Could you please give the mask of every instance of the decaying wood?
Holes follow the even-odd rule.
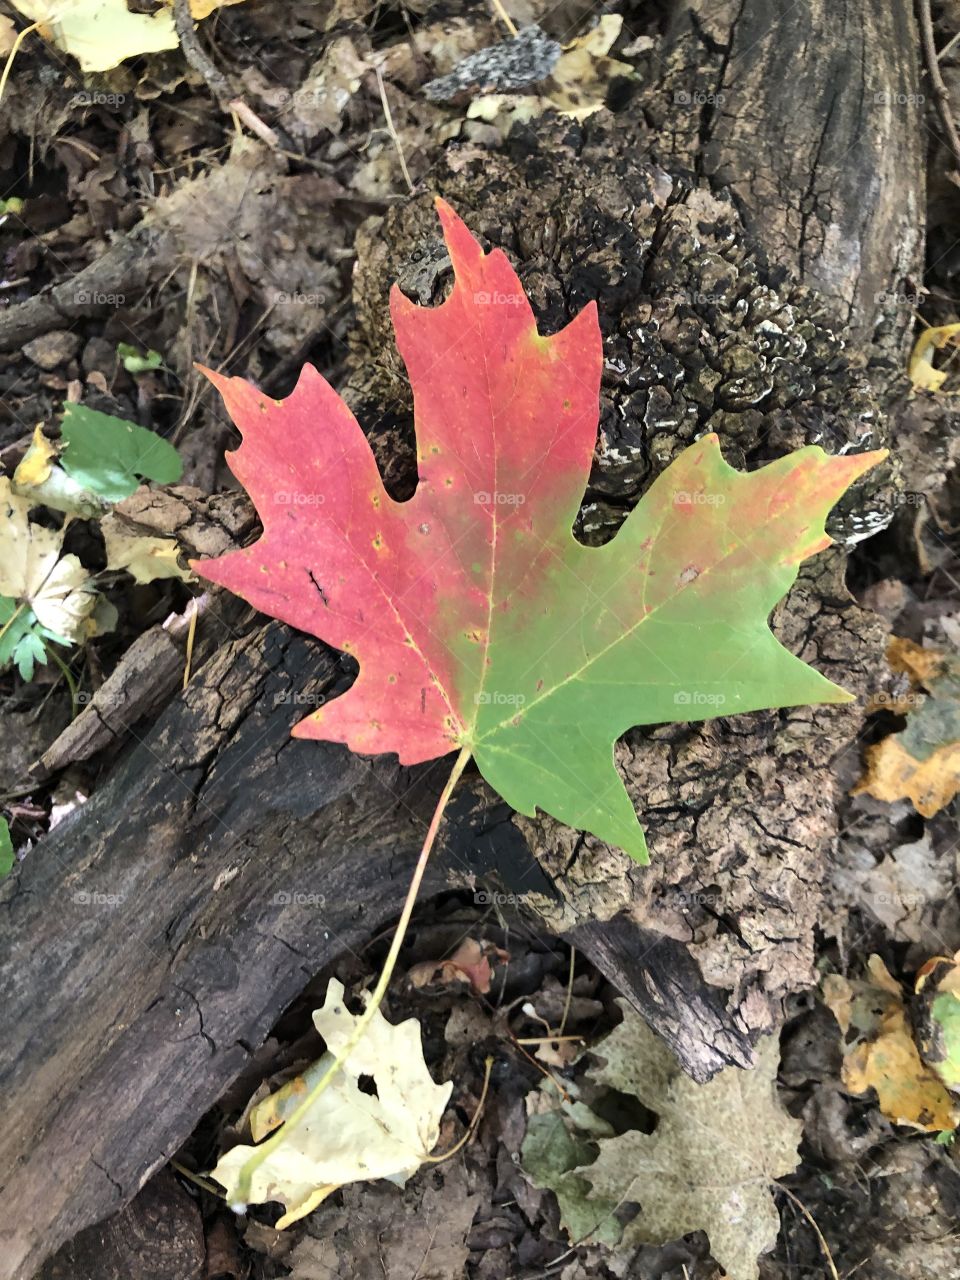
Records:
[[[895,300],[920,264],[921,151],[917,110],[872,96],[916,92],[916,43],[907,0],[866,12],[809,1],[696,3],[678,9],[670,43],[650,64],[650,84],[611,122],[545,121],[515,132],[504,150],[437,170],[436,184],[488,243],[510,251],[546,329],[557,328],[592,297],[599,301],[606,351],[600,447],[579,529],[589,542],[608,538],[657,472],[703,429],[718,430],[730,461],[748,466],[807,442],[853,451],[881,443],[910,316]],[[274,625],[242,635],[215,654],[129,750],[88,804],[51,833],[0,891],[6,988],[0,1015],[0,1078],[8,1119],[0,1135],[4,1224],[0,1231],[0,1277],[24,1280],[60,1241],[127,1202],[235,1077],[284,1007],[328,959],[363,942],[394,913],[447,763],[413,771],[289,737],[289,726],[350,679],[324,647]],[[580,946],[667,1038],[690,1073],[703,1079],[728,1062],[748,1063],[755,1036],[776,1025],[783,995],[809,984],[821,867],[834,830],[834,762],[856,741],[858,709],[818,707],[628,734],[617,754],[656,860],[648,871],[549,820],[514,820],[476,778],[462,789],[424,892],[494,871],[543,923]],[[394,492],[409,492],[414,476],[408,394],[385,325],[386,286],[395,275],[423,303],[442,295],[446,267],[428,195],[405,202],[361,239],[351,397]],[[843,587],[844,554],[840,549],[810,565],[775,624],[790,648],[857,692],[868,692],[882,647],[882,627],[853,606]],[[885,525],[895,489],[889,472],[867,481],[835,519],[836,533],[848,543]]]

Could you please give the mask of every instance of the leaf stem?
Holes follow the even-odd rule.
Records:
[[[27,606],[27,601],[21,601],[9,618],[0,628],[0,639],[1,641],[15,621],[24,611]]]
[[[396,929],[381,973],[375,988],[349,1037],[320,1079],[277,1131],[256,1148],[239,1172],[234,1201],[244,1205],[250,1198],[252,1177],[255,1171],[301,1121],[344,1064],[362,1037],[382,1001],[393,974],[411,917],[414,905],[443,816],[451,795],[471,756],[470,748],[463,748],[459,754],[441,794],[429,826],[411,880]]]

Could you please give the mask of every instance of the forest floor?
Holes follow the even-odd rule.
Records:
[[[40,422],[55,437],[63,401],[77,401],[165,435],[184,459],[183,482],[210,494],[234,484],[222,461],[237,435],[194,362],[248,376],[276,396],[287,394],[308,359],[336,386],[346,371],[357,230],[429,179],[443,149],[454,142],[466,157],[500,145],[512,120],[500,106],[468,119],[469,90],[444,101],[424,95],[423,86],[508,33],[493,11],[465,0],[373,4],[372,0],[251,0],[222,9],[200,27],[199,43],[245,106],[244,125],[222,107],[206,75],[175,49],[82,78],[73,62],[32,35],[17,54],[0,111],[0,154],[9,185],[0,194],[0,315],[108,258],[112,247],[146,227],[154,259],[129,289],[111,278],[76,289],[61,318],[0,354],[0,472],[12,475]],[[419,1018],[432,1077],[456,1082],[438,1149],[450,1149],[480,1105],[487,1056],[495,1062],[475,1136],[449,1161],[425,1168],[402,1189],[386,1182],[349,1184],[291,1229],[276,1233],[277,1205],[255,1206],[242,1218],[183,1172],[168,1167],[111,1223],[90,1229],[46,1265],[47,1280],[268,1278],[390,1280],[573,1280],[602,1275],[650,1280],[714,1280],[721,1275],[702,1231],[670,1243],[619,1248],[569,1239],[554,1195],[522,1172],[524,1138],[544,1082],[574,1092],[582,1088],[591,1048],[621,1020],[617,991],[563,942],[536,934],[512,906],[483,894],[453,893],[419,907],[385,1011],[390,1021]],[[798,1280],[829,1275],[877,1280],[946,1280],[960,1276],[960,1178],[950,1140],[885,1117],[873,1092],[854,1094],[843,1085],[844,1038],[820,991],[803,991],[787,1008],[778,1078],[782,1105],[804,1123],[799,1166],[774,1193],[783,1223],[775,1249],[759,1259],[762,1280]],[[823,870],[827,906],[818,943],[821,974],[860,979],[874,954],[907,990],[924,961],[960,950],[956,801],[922,817],[912,803],[849,794],[864,772],[864,749],[901,728],[925,696],[905,675],[876,701],[864,737],[835,763],[843,798],[839,838]],[[185,610],[195,588],[173,577],[139,584],[127,573],[107,570],[95,524],[78,521],[69,544],[94,571],[118,615],[113,629],[64,655],[75,691],[56,663],[39,666],[29,682],[10,667],[0,674],[1,799],[19,857],[99,787],[123,743],[81,762],[65,759],[43,784],[23,780],[144,630]],[[894,524],[851,554],[849,588],[900,637],[944,655],[960,650],[960,489],[954,476],[932,475],[903,501]],[[292,1008],[278,1011],[273,1034],[178,1156],[179,1169],[206,1171],[239,1133],[250,1098],[313,1060],[320,1050],[310,1019],[332,975],[357,989],[376,975],[387,945],[381,936],[318,976]],[[609,58],[591,54],[554,106],[593,102],[614,113],[661,35],[658,7],[628,3],[603,9],[624,18]],[[929,273],[912,304],[926,325],[957,321],[958,194],[942,151],[932,147],[928,217]],[[913,451],[910,474],[922,474],[923,439],[955,431],[950,375],[944,392],[905,401],[899,435]],[[586,31],[597,9],[583,0],[517,0],[509,8],[518,28],[536,21],[565,45]],[[612,1131],[654,1130],[657,1117],[624,1094]]]

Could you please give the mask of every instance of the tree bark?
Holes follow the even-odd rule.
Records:
[[[656,474],[697,434],[716,429],[731,463],[749,467],[806,442],[851,452],[882,444],[911,315],[894,301],[921,266],[921,121],[905,97],[917,91],[916,41],[907,0],[864,13],[811,0],[679,6],[666,45],[650,60],[650,82],[611,118],[542,121],[515,132],[502,151],[471,160],[452,151],[435,184],[486,241],[511,253],[545,330],[557,329],[593,297],[599,302],[606,356],[599,450],[579,525],[585,541],[609,538]],[[61,1241],[124,1204],[183,1142],[306,983],[344,948],[357,948],[395,912],[447,763],[412,770],[288,736],[316,699],[343,690],[349,675],[325,647],[274,624],[238,633],[119,757],[108,781],[77,814],[52,832],[0,889],[6,997],[0,1010],[0,1079],[7,1113],[0,1140],[5,1225],[0,1230],[0,1278],[25,1280]],[[749,1064],[755,1037],[776,1025],[784,995],[811,983],[819,880],[833,834],[836,763],[854,744],[861,712],[832,706],[632,732],[617,751],[654,855],[649,870],[550,820],[514,819],[478,779],[467,780],[445,826],[444,847],[423,892],[497,875],[537,918],[581,947],[671,1043],[688,1072],[702,1080],[727,1063]],[[442,296],[447,268],[428,193],[400,204],[361,236],[353,376],[346,390],[397,495],[415,483],[409,394],[386,324],[386,287],[393,277],[424,304]],[[775,625],[791,649],[859,694],[868,691],[882,651],[883,629],[849,600],[842,547],[809,565]],[[848,544],[886,524],[896,489],[889,473],[864,483],[835,518],[837,539]]]

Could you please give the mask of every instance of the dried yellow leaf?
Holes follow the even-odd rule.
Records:
[[[49,477],[52,467],[52,460],[57,457],[57,448],[42,434],[42,426],[37,424],[30,447],[15,471],[13,479],[15,485],[26,487],[35,487],[44,483]]]

